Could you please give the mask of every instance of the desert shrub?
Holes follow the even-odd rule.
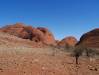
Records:
[[[84,53],[87,57],[91,58],[89,57],[93,57],[97,55],[98,57],[99,55],[99,50],[98,50],[94,48],[90,48],[82,46],[76,46],[73,51],[73,56],[75,57],[76,63],[77,64],[78,64],[78,60],[81,55],[82,57]]]
[[[82,54],[84,50],[83,51],[83,47],[78,46],[74,48],[73,54],[74,58],[75,56],[76,64],[78,64],[78,60],[79,58]]]
[[[86,47],[85,52],[87,57],[94,56],[95,54],[95,49],[87,48]]]

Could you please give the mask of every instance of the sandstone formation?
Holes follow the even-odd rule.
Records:
[[[7,34],[3,32],[0,32],[0,47],[5,47],[3,48],[8,47],[15,47],[15,48],[19,47],[23,47],[24,49],[24,47],[37,48],[45,47],[46,46],[39,42],[40,43],[37,43],[35,42],[30,40],[26,40],[13,35]]]
[[[67,37],[66,37],[59,42],[58,45],[63,47],[66,46],[75,46],[76,42],[77,44],[77,39],[75,37],[71,36]]]
[[[14,35],[21,38],[25,39],[29,39],[30,40],[38,43],[41,42],[41,43],[49,45],[49,44],[53,44],[54,45],[55,44],[55,40],[53,34],[46,28],[41,27],[35,28],[31,26],[25,26],[25,25],[21,23],[17,23],[13,25],[9,25],[2,28],[0,28],[0,31],[3,32],[13,35]]]
[[[99,28],[98,28],[96,29],[95,29],[84,34],[82,36],[80,39],[80,41],[76,44],[78,45],[82,45],[86,47],[97,48],[99,48]]]
[[[44,42],[44,43],[49,44],[55,44],[55,40],[53,35],[47,28],[39,27],[36,29],[40,30],[43,34],[44,40],[43,38]]]

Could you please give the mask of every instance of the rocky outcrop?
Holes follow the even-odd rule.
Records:
[[[80,41],[76,44],[78,45],[82,45],[86,47],[97,48],[99,48],[99,28],[98,28],[96,29],[95,29],[84,34],[82,36],[80,39]]]
[[[68,37],[67,37],[61,40],[58,44],[58,45],[63,47],[68,46],[75,46],[76,42],[77,44],[77,39],[75,37],[71,36],[70,36]]]
[[[55,40],[53,35],[47,28],[39,27],[36,29],[40,30],[43,34],[44,40],[43,38],[44,42],[44,43],[49,44],[55,44]]]
[[[31,26],[27,26],[21,23],[17,23],[13,25],[9,25],[2,28],[0,28],[0,31],[3,32],[13,35],[14,35],[21,38],[25,39],[29,39],[30,40],[38,43],[41,42],[44,44],[48,44],[46,45],[53,44],[54,45],[55,44],[55,40],[53,34],[46,28],[41,27],[35,28]]]

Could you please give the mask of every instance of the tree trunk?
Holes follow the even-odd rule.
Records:
[[[76,56],[76,64],[78,64],[78,58],[80,57]]]

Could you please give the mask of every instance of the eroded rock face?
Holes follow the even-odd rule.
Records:
[[[75,46],[76,42],[77,44],[77,39],[75,37],[71,36],[67,37],[61,40],[58,44],[58,45],[63,47],[68,45],[69,46]]]
[[[43,38],[44,36],[44,43],[49,44],[55,44],[55,40],[53,34],[46,28],[40,27],[36,28],[41,31],[44,35]]]
[[[25,39],[29,39],[29,40],[37,42],[41,42],[45,44],[55,44],[55,40],[53,34],[46,28],[41,27],[35,28],[31,26],[25,26],[25,25],[21,23],[17,23],[13,25],[9,25],[4,27],[0,29],[0,31],[13,35],[14,35],[21,38]]]
[[[99,28],[98,28],[96,29],[95,29],[84,34],[82,36],[80,39],[80,41],[76,44],[78,45],[82,45],[86,47],[97,48],[99,48]]]

